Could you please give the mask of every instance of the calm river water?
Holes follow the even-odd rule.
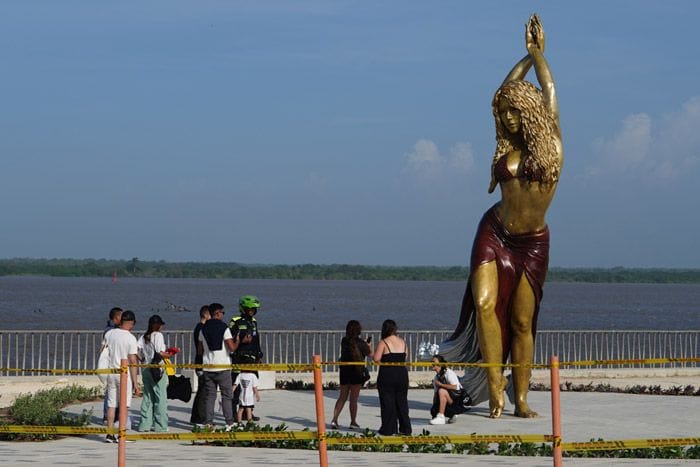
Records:
[[[197,321],[199,306],[212,302],[220,302],[226,306],[226,321],[236,310],[239,295],[248,293],[257,295],[263,303],[257,317],[262,330],[343,329],[348,319],[358,319],[366,330],[379,329],[384,318],[392,318],[404,329],[453,329],[457,322],[465,284],[461,282],[261,280],[161,279],[120,279],[114,284],[110,278],[67,278],[7,276],[0,279],[0,330],[65,329],[93,330],[103,329],[109,308],[116,305],[135,311],[137,318],[136,330],[145,329],[148,316],[154,313],[160,314],[170,330],[191,329]],[[546,283],[538,329],[660,329],[677,330],[700,329],[700,284],[624,284]]]

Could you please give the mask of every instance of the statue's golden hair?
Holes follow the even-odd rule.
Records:
[[[545,184],[550,184],[558,181],[561,166],[555,143],[556,133],[556,125],[550,112],[544,102],[542,92],[530,82],[522,80],[513,80],[505,83],[496,91],[492,104],[496,127],[496,136],[497,144],[492,165],[492,175],[495,166],[500,158],[515,149],[520,149],[523,154],[523,176],[530,181],[538,181]],[[498,113],[498,103],[504,98],[512,107],[520,111],[521,121],[521,132],[526,148],[514,146],[513,137],[503,124]],[[495,187],[495,180],[492,180],[491,192]]]

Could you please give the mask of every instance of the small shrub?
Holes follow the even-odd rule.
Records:
[[[55,388],[39,391],[33,394],[26,394],[18,396],[10,408],[9,413],[11,424],[20,425],[49,426],[83,426],[90,422],[92,411],[84,411],[76,417],[69,417],[60,410],[67,405],[77,402],[94,400],[103,396],[103,389],[99,387],[87,388],[76,385],[72,385],[62,388]],[[0,435],[0,440],[11,440],[15,439],[32,440],[54,439],[56,435],[40,434],[17,434],[9,433]]]

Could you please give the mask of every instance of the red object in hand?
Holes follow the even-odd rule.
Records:
[[[174,346],[167,349],[166,348],[166,352],[171,354],[174,355],[178,353],[179,353],[180,349],[178,347]]]

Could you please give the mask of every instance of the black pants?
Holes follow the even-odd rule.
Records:
[[[190,421],[191,424],[204,424],[206,421],[206,391],[203,372],[198,375],[198,386],[194,401],[193,403]]]
[[[380,368],[380,375],[378,379],[377,386],[379,395],[381,415],[381,427],[378,432],[380,435],[389,436],[399,433],[405,435],[410,435],[412,431],[407,398],[408,390],[408,381],[407,374],[403,375],[382,375],[381,372],[392,368]],[[405,368],[395,368],[397,369],[405,371]]]

